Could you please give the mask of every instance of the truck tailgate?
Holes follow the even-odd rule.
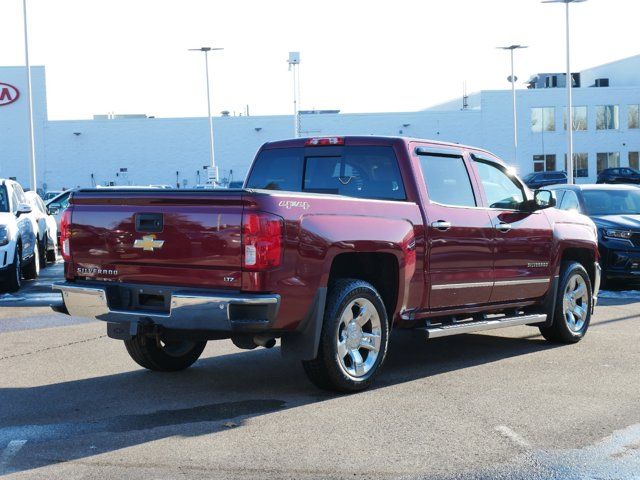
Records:
[[[144,190],[104,190],[78,191],[72,198],[72,229],[71,244],[73,272],[76,277],[98,280],[221,288],[239,288],[241,284],[241,234],[243,203],[241,191],[209,191],[203,192]]]

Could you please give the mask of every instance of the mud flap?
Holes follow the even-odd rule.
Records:
[[[549,327],[553,324],[553,320],[555,315],[555,311],[558,291],[559,276],[554,276],[551,281],[551,285],[543,303],[544,309],[542,313],[546,313],[548,319],[541,325],[545,327]]]
[[[281,343],[281,352],[282,356],[289,359],[306,360],[316,359],[322,328],[327,292],[327,288],[323,287],[318,289],[311,308],[304,320],[302,321],[298,330],[282,336]]]

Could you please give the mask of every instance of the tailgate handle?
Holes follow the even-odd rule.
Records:
[[[136,231],[141,232],[153,233],[162,232],[163,228],[163,213],[138,213],[135,217],[135,221]]]

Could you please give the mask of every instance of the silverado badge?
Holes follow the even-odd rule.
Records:
[[[141,239],[136,239],[133,246],[135,248],[140,248],[146,251],[154,251],[155,248],[159,249],[163,246],[164,242],[163,240],[156,240],[155,235],[146,235]]]

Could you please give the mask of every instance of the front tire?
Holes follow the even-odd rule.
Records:
[[[540,331],[543,337],[549,341],[557,343],[575,343],[579,341],[585,336],[589,326],[591,318],[592,290],[591,282],[587,272],[581,264],[576,262],[563,262],[557,296],[553,322],[550,327],[540,327]]]
[[[149,370],[166,372],[183,370],[189,367],[199,359],[206,345],[207,341],[195,342],[181,340],[161,341],[159,346],[155,338],[140,335],[136,335],[131,339],[124,341],[127,351],[133,360],[141,366]]]
[[[348,393],[361,391],[369,387],[383,365],[387,351],[389,327],[389,323],[384,303],[375,288],[370,284],[361,280],[342,279],[335,282],[330,289],[325,311],[318,353],[316,359],[302,362],[304,370],[311,382],[323,389]]]

